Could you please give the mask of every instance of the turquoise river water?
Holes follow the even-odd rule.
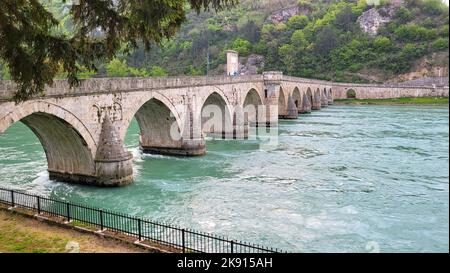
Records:
[[[128,187],[111,189],[89,187],[49,181],[46,171],[45,154],[38,140],[29,129],[20,123],[15,124],[0,136],[0,170],[1,186],[110,209],[229,237],[298,252],[449,252],[449,107],[389,106],[342,106],[336,105],[291,121],[281,121],[279,133],[279,147],[270,151],[259,150],[259,140],[238,141],[208,140],[207,145],[208,154],[204,157],[188,158],[142,155],[138,148],[138,127],[135,121],[128,131],[126,145],[135,155],[135,182]]]

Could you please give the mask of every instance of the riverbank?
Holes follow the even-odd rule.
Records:
[[[134,247],[111,240],[100,238],[98,236],[87,234],[71,229],[64,228],[23,216],[17,213],[8,211],[0,208],[0,253],[78,253],[140,253],[147,252],[142,248]]]
[[[337,104],[352,105],[449,105],[449,98],[447,97],[407,97],[405,98],[381,99],[342,99],[333,101]]]

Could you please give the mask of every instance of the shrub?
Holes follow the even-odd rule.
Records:
[[[251,44],[249,41],[239,38],[238,38],[233,42],[232,47],[232,49],[238,52],[239,52],[240,55],[245,56],[249,54],[251,50]]]
[[[432,45],[433,50],[438,51],[444,50],[449,48],[449,39],[447,38],[439,38],[433,42]]]
[[[293,15],[289,20],[287,24],[289,28],[294,29],[302,29],[308,24],[309,20],[307,16],[305,15]]]

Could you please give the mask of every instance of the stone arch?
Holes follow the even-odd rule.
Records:
[[[283,88],[280,87],[278,98],[278,112],[279,117],[284,117],[288,114],[287,111],[287,97],[283,89]]]
[[[89,131],[81,121],[73,114],[67,110],[51,103],[39,101],[28,102],[17,107],[11,112],[0,119],[0,132],[3,132],[14,123],[20,121],[33,131],[40,141],[42,145],[46,155],[50,179],[55,180],[76,182],[83,183],[89,183],[95,180],[95,164],[94,160],[97,147],[96,143]]]
[[[201,105],[199,118],[202,132],[208,134],[212,136],[218,136],[224,138],[228,135],[232,136],[233,132],[233,125],[230,107],[226,96],[221,91],[217,90],[210,93],[206,98]]]
[[[170,154],[181,155],[185,154],[181,150],[183,138],[183,123],[179,113],[174,105],[165,96],[155,92],[139,101],[133,111],[130,111],[125,128],[128,128],[133,117],[135,117],[140,129],[140,146],[144,153],[163,154]],[[126,131],[122,134],[124,139]]]
[[[292,97],[297,108],[299,112],[301,111],[302,101],[301,93],[300,92],[298,87],[295,87],[293,93],[292,92]]]
[[[306,96],[308,99],[311,105],[315,104],[314,103],[314,99],[312,91],[313,90],[309,87],[308,87],[306,92]]]
[[[346,90],[346,98],[349,99],[355,99],[357,96],[356,91],[353,89],[350,89]]]
[[[243,103],[244,119],[245,124],[249,124],[252,125],[257,124],[260,118],[259,116],[260,112],[258,112],[262,109],[260,109],[263,104],[263,99],[260,94],[256,91],[257,90],[253,88],[248,91],[244,97],[245,98]]]

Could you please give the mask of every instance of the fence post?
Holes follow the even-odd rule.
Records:
[[[182,229],[182,249],[183,253],[186,253],[185,240],[185,229]]]
[[[100,230],[103,231],[104,229],[103,214],[103,210],[99,210],[100,214]]]
[[[67,222],[70,222],[71,221],[70,216],[70,205],[67,201],[66,205],[67,213]]]
[[[41,205],[40,202],[41,204],[40,200],[40,196],[37,196],[37,206],[38,214],[41,214]]]
[[[11,190],[11,205],[14,209],[15,206],[14,193],[14,192],[15,191]]]
[[[234,253],[234,242],[235,241],[231,240],[231,253]]]
[[[142,219],[138,218],[138,235],[139,241],[142,241],[141,226],[141,220]]]

